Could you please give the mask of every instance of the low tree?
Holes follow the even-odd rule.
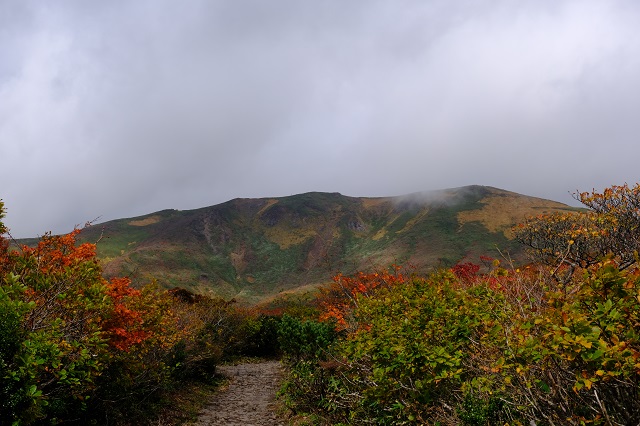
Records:
[[[577,268],[587,268],[597,264],[608,255],[614,256],[620,268],[625,269],[636,263],[638,250],[640,249],[640,185],[631,188],[626,185],[609,187],[601,193],[594,191],[575,194],[575,198],[584,204],[590,210],[579,212],[557,213],[530,218],[515,228],[515,238],[529,248],[530,253],[536,261],[554,267],[552,274],[559,282],[567,283]]]
[[[625,269],[636,262],[638,253],[640,249],[640,184],[630,187],[625,184],[621,186],[612,186],[599,193],[594,191],[590,193],[586,192],[582,193],[577,196],[579,200],[599,217],[601,223],[604,223],[610,251],[619,257],[619,268]]]

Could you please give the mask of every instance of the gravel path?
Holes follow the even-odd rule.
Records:
[[[209,406],[202,412],[194,426],[232,425],[253,426],[283,426],[287,423],[278,419],[275,413],[275,400],[282,374],[281,364],[275,360],[252,364],[243,364],[232,366],[218,366],[218,372],[230,379],[229,387],[216,395]]]

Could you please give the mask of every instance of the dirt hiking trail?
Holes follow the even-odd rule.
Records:
[[[287,424],[284,420],[278,418],[275,412],[275,403],[276,395],[282,376],[282,367],[278,361],[265,361],[265,362],[217,367],[218,373],[229,378],[230,382],[227,389],[223,389],[212,399],[211,404],[203,410],[194,426],[234,425],[251,426],[283,426]]]

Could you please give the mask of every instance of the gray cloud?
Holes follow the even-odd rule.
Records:
[[[483,184],[570,203],[569,192],[637,181],[636,162],[640,148],[634,139],[640,125],[634,114],[640,109],[640,38],[638,32],[640,9],[634,1],[350,1],[220,1],[56,2],[8,0],[0,4],[0,195],[8,207],[7,224],[16,236],[32,236],[50,230],[61,233],[100,215],[103,220],[142,214],[165,208],[193,209],[239,197],[283,196],[306,191],[336,191],[355,196],[394,195],[473,184]]]

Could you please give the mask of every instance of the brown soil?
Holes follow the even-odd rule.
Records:
[[[228,387],[216,395],[209,406],[202,412],[194,426],[232,425],[253,426],[269,426],[286,425],[285,421],[279,418],[276,413],[276,395],[282,375],[282,367],[278,361],[267,361],[258,363],[218,367],[218,372],[231,380]]]

